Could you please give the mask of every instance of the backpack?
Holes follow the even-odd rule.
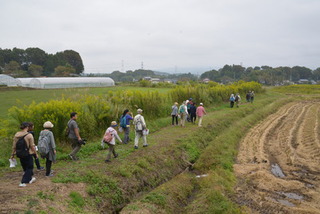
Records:
[[[239,96],[238,95],[235,97],[235,101],[238,101],[239,100]]]
[[[126,128],[127,124],[126,123],[126,116],[122,116],[120,120],[120,127],[125,128]]]
[[[104,135],[103,140],[104,142],[109,143],[112,141],[113,137],[112,133],[110,131],[108,132]]]
[[[143,125],[141,119],[141,115],[138,120],[137,118],[137,120],[135,124],[135,130],[138,131],[142,131],[143,129]]]
[[[41,157],[46,157],[49,152],[49,140],[48,136],[40,136],[38,142],[38,150]]]
[[[234,102],[235,100],[235,98],[234,97],[230,97],[230,101]]]
[[[184,105],[181,105],[179,108],[179,113],[185,113],[185,109]]]
[[[25,136],[29,134],[29,133],[20,138],[18,140],[16,143],[16,154],[18,158],[24,158],[28,156],[29,156],[29,147],[28,149],[27,144],[24,138],[25,138]]]

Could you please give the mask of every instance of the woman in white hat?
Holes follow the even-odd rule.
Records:
[[[117,123],[116,121],[112,121],[110,126],[106,131],[104,136],[104,140],[105,139],[109,138],[106,136],[110,136],[111,137],[110,140],[106,140],[105,143],[107,143],[109,147],[109,152],[105,161],[106,163],[110,162],[111,156],[112,153],[115,159],[116,157],[117,159],[118,155],[115,151],[115,138],[117,138],[122,144],[122,141],[120,137],[118,136],[117,131],[113,128],[117,127]]]
[[[43,126],[44,130],[41,131],[39,135],[38,145],[42,158],[46,158],[46,176],[51,177],[49,176],[53,176],[53,174],[51,170],[52,162],[55,162],[56,160],[56,148],[54,136],[52,131],[51,131],[54,126],[50,121],[48,121],[43,124]],[[40,147],[42,143],[43,144],[46,145],[48,149],[48,153],[44,156],[42,156],[41,153]]]

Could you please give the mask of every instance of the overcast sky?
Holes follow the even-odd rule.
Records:
[[[26,0],[0,0],[0,48],[18,48],[39,47],[49,54],[69,49],[79,52],[82,58],[85,68],[85,72],[104,72],[109,73],[115,70],[141,69],[141,61],[144,68],[162,71],[180,72],[191,71],[204,71],[214,68],[220,68],[227,64],[241,64],[246,67],[266,65],[273,66],[304,66],[314,69],[320,66],[320,0],[156,0]]]

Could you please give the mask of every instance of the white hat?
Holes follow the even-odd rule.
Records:
[[[52,128],[55,126],[49,121],[48,121],[44,123],[43,126],[45,128]]]
[[[139,108],[138,110],[137,108],[137,113],[142,113],[143,110]]]
[[[203,103],[200,103],[201,106],[203,106]]]

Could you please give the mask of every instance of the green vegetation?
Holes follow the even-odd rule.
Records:
[[[320,85],[292,85],[288,86],[276,87],[272,90],[279,92],[289,94],[319,94],[320,92]]]
[[[82,207],[85,205],[85,201],[81,195],[77,192],[74,192],[74,191],[69,194],[69,195],[71,199],[70,204],[71,206]]]
[[[83,72],[84,68],[82,60],[79,53],[75,51],[71,50],[66,50],[62,52],[58,52],[55,54],[48,54],[44,51],[39,48],[33,48],[21,49],[17,48],[9,49],[0,49],[0,73],[6,74],[14,77],[43,76],[68,76],[71,74],[79,74]]]
[[[58,172],[52,180],[56,183],[69,183],[85,185],[85,190],[88,195],[85,199],[81,193],[70,191],[68,203],[71,212],[84,212],[82,209],[98,212],[104,211],[129,213],[132,211],[158,213],[182,212],[195,213],[241,213],[241,208],[232,201],[234,185],[236,181],[233,171],[233,166],[237,151],[238,143],[248,130],[261,120],[277,110],[281,106],[300,97],[296,96],[287,96],[269,91],[265,94],[257,94],[257,98],[253,104],[243,103],[239,108],[229,109],[228,103],[224,103],[221,96],[209,96],[205,102],[214,104],[205,108],[210,112],[204,119],[204,127],[200,129],[193,125],[188,123],[186,128],[174,127],[169,128],[170,118],[166,117],[158,118],[150,114],[147,118],[155,118],[147,120],[148,126],[152,127],[152,133],[148,138],[149,147],[133,150],[132,145],[117,145],[116,149],[120,156],[109,164],[102,163],[107,151],[100,148],[98,140],[93,140],[80,150],[80,162],[63,161],[68,159],[65,148],[58,151],[59,161],[54,167]],[[36,194],[36,199],[57,201],[57,196],[45,191],[41,191]],[[241,89],[241,84],[226,87],[225,93],[232,91],[240,92],[245,91],[253,86],[243,84]],[[190,97],[186,91],[190,91],[194,99],[198,100],[202,99],[201,94],[197,95],[195,90],[184,87],[177,87],[185,96]],[[222,87],[210,84],[206,86],[191,86],[207,94],[213,93],[215,87]],[[100,104],[96,98],[101,95],[82,96],[89,101],[86,108],[93,112],[97,111],[94,107],[90,109],[90,102]],[[118,92],[108,92],[107,96],[110,102],[122,102],[122,100],[113,101]],[[155,97],[173,93],[175,88],[168,93],[156,93]],[[128,99],[135,92],[129,92],[124,95]],[[196,178],[196,175],[206,174],[206,177]],[[150,92],[144,92],[152,99]],[[255,92],[263,89],[256,87]],[[2,171],[8,172],[13,169],[7,169]],[[64,99],[55,101],[61,103]],[[79,104],[71,100],[70,103]],[[186,171],[187,167],[192,171]],[[65,145],[59,144],[60,148]]]

